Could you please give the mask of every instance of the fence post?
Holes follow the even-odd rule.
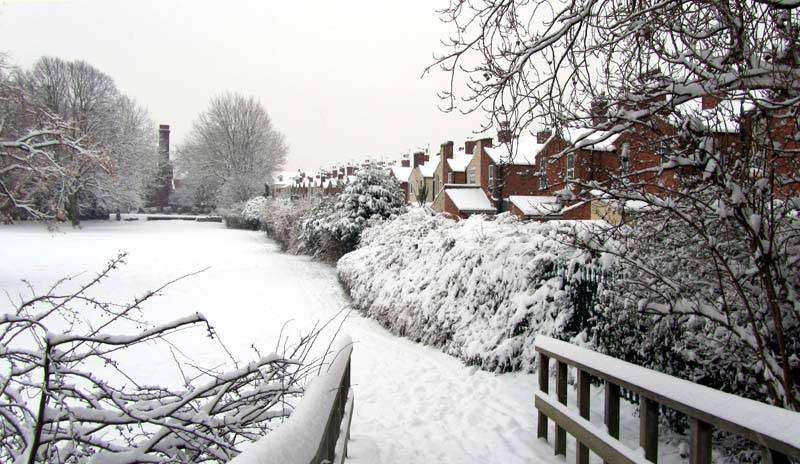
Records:
[[[658,435],[658,423],[659,407],[657,402],[646,397],[640,394],[640,446],[645,450],[645,458],[653,463],[657,463]]]
[[[711,425],[694,417],[690,417],[690,464],[711,464],[712,452],[712,429]]]
[[[557,361],[557,371],[556,388],[557,398],[560,403],[566,405],[567,403],[567,388],[568,366],[565,362]],[[566,430],[557,424],[556,425],[555,442],[554,446],[556,455],[562,455],[566,456]]]
[[[605,383],[604,421],[609,435],[617,439],[619,438],[620,408],[620,389],[619,385],[614,384],[606,380]]]
[[[549,357],[539,352],[539,364],[538,379],[540,391],[546,394],[549,392]],[[538,413],[537,438],[543,438],[547,441],[548,429],[548,419],[546,415],[539,411]]]
[[[590,420],[590,374],[577,367],[577,404],[580,416],[585,419]],[[577,464],[589,464],[589,448],[584,444],[577,441],[576,460]]]

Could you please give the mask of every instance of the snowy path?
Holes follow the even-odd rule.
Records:
[[[0,289],[13,295],[25,290],[19,279],[25,278],[40,289],[64,275],[87,271],[90,276],[121,249],[128,252],[127,266],[106,285],[106,292],[120,302],[183,274],[211,266],[206,272],[175,284],[149,306],[148,318],[155,322],[174,318],[195,310],[205,313],[230,350],[243,359],[250,355],[253,342],[265,352],[273,347],[283,322],[293,318],[292,332],[308,330],[317,320],[327,320],[348,303],[331,267],[300,257],[283,254],[261,233],[227,230],[217,223],[157,222],[89,223],[79,232],[65,227],[54,233],[36,225],[0,226]],[[459,361],[436,350],[391,335],[373,321],[352,314],[343,326],[356,342],[353,357],[353,378],[356,403],[349,463],[513,463],[564,462],[553,457],[551,446],[535,439],[536,417],[532,397],[537,383],[533,375],[512,374],[498,376],[463,366]],[[197,334],[183,334],[187,355],[201,358],[204,364],[223,360],[218,346]],[[163,352],[136,360],[141,371],[168,379],[174,369]],[[600,413],[603,396],[595,396],[593,412]],[[636,423],[623,425],[632,437]],[[573,444],[571,439],[568,460],[572,460]]]

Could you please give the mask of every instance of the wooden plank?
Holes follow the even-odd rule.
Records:
[[[609,435],[617,439],[619,438],[620,413],[620,387],[608,381],[605,381],[604,424]]]
[[[538,410],[544,412],[550,419],[559,424],[578,440],[586,444],[599,456],[606,461],[618,464],[646,464],[647,462],[638,450],[631,450],[600,428],[593,425],[587,420],[578,417],[565,406],[560,404],[551,397],[537,391],[535,398],[535,405]]]
[[[539,390],[546,394],[549,392],[549,361],[550,359],[547,355],[539,353],[539,359],[538,374]],[[548,431],[548,420],[546,415],[540,412],[538,414],[537,434],[537,438],[543,438],[547,441]]]
[[[583,418],[589,420],[590,416],[590,375],[585,371],[578,369],[577,376],[577,403],[579,415]],[[576,459],[576,464],[589,464],[589,449],[585,444],[578,440],[577,442]]]
[[[712,460],[712,426],[695,418],[689,418],[690,424],[690,464],[711,464]]]
[[[740,399],[739,397],[673,377],[598,353],[540,335],[537,339],[546,340],[547,349],[537,343],[535,348],[538,353],[544,354],[557,361],[566,362],[599,378],[641,395],[646,395],[657,402],[691,417],[695,417],[717,428],[739,435],[778,453],[800,459],[800,440],[775,437],[753,429],[748,420],[727,419],[709,414],[701,408],[689,405],[688,391],[703,391],[721,398],[729,397]],[[638,384],[635,379],[643,375],[666,378],[686,386],[685,390],[677,389],[668,394],[661,390],[647,389]],[[560,345],[569,345],[571,350],[578,350],[591,353],[591,357],[598,360],[598,365],[620,367],[606,371],[601,370],[587,362],[580,362],[558,353],[556,349]],[[793,424],[800,422],[800,416],[792,420],[786,410],[764,404],[764,413],[760,415],[763,421],[765,416],[775,417],[775,422],[783,423],[787,421]],[[635,370],[636,374],[630,374]]]
[[[558,400],[561,404],[567,405],[567,392],[568,366],[564,361],[559,361],[555,364],[557,365],[556,382],[556,392]],[[555,442],[554,444],[555,454],[566,456],[566,430],[560,426],[556,422]]]
[[[654,463],[657,463],[658,451],[658,424],[659,406],[657,402],[642,395],[640,398],[640,445],[645,451],[645,458]]]

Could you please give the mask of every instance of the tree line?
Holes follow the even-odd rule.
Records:
[[[257,99],[234,93],[224,93],[212,99],[207,110],[198,115],[187,139],[168,167],[160,160],[156,127],[146,110],[119,90],[111,77],[84,61],[69,61],[54,57],[41,57],[28,69],[12,67],[0,56],[0,216],[6,222],[20,219],[69,220],[75,225],[84,217],[106,217],[109,211],[137,211],[148,203],[148,199],[170,179],[163,175],[165,169],[175,169],[180,184],[170,200],[171,205],[189,206],[228,207],[264,191],[271,173],[283,165],[288,149],[284,136],[275,129],[268,113]]]

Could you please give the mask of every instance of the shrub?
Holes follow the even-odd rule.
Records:
[[[364,231],[359,248],[340,259],[337,268],[340,280],[349,291],[355,308],[378,321],[394,333],[434,346],[467,362],[493,371],[533,370],[535,363],[533,340],[540,333],[585,344],[591,316],[578,308],[593,307],[598,278],[602,276],[600,263],[589,255],[569,245],[575,228],[596,226],[569,222],[522,223],[505,213],[493,222],[480,215],[458,222],[417,209]]]

